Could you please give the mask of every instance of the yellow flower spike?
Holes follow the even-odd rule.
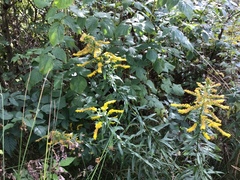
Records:
[[[77,56],[78,57],[83,56],[87,54],[92,53],[93,49],[88,43],[87,46],[83,49],[79,51],[78,52],[73,54],[73,56]]]
[[[191,127],[187,129],[187,133],[188,131],[189,133],[195,130],[197,126],[197,123],[194,123],[192,127],[191,125]]]
[[[207,117],[202,115],[201,118],[201,123],[200,130],[205,130],[206,128],[206,121]]]
[[[211,138],[208,134],[207,132],[204,132],[202,133],[204,137],[208,140],[211,140]]]
[[[227,137],[230,138],[231,136],[231,134],[227,133],[220,128],[219,127],[215,127],[215,129],[217,129],[222,135]]]
[[[96,120],[101,118],[101,116],[97,115],[95,116],[91,116],[91,118],[90,116],[91,120]]]
[[[82,124],[78,124],[76,129],[79,130],[80,130],[80,128],[84,125]]]
[[[118,113],[121,114],[125,111],[123,110],[110,109],[107,114],[110,115],[114,113]]]
[[[106,111],[108,109],[108,105],[111,104],[115,103],[117,101],[115,100],[112,100],[105,102],[103,106],[101,108],[102,111]]]
[[[91,73],[86,76],[90,78],[94,76],[99,72],[96,70]]]
[[[98,73],[102,73],[102,69],[103,65],[100,61],[98,64],[98,68],[97,71]]]
[[[188,108],[192,106],[189,104],[174,104],[174,103],[170,105],[173,107],[183,107]]]
[[[188,90],[184,90],[184,92],[185,92],[192,95],[196,96],[196,93],[192,91]]]
[[[128,65],[117,64],[117,65],[112,66],[115,68],[116,68],[120,67],[126,69],[130,68],[130,66]]]
[[[102,122],[97,122],[95,125],[95,131],[94,129],[93,139],[96,140],[97,138],[98,131],[102,126]]]
[[[97,108],[93,107],[88,107],[90,108],[84,108],[75,110],[75,112],[80,113],[87,111],[97,111]]]
[[[87,61],[81,64],[77,64],[78,67],[83,67],[90,63],[90,61]]]

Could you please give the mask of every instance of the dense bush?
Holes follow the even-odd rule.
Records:
[[[1,2],[2,30],[0,35],[1,111],[1,142],[2,162],[1,171],[3,179],[179,179],[238,179],[240,166],[239,157],[240,153],[239,138],[240,105],[239,82],[239,45],[240,35],[238,31],[240,24],[239,2],[220,0],[211,1],[205,0],[200,1],[178,0],[135,1],[131,0],[118,1],[72,0],[67,1],[59,0],[10,1],[5,0]]]

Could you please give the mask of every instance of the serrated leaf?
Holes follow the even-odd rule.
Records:
[[[46,135],[47,131],[47,126],[43,126],[39,125],[34,128],[34,133],[38,136],[42,137]]]
[[[81,93],[84,91],[87,86],[87,82],[86,79],[81,76],[76,76],[78,77],[73,77],[70,82],[70,89],[80,94]]]
[[[194,13],[193,12],[193,5],[189,0],[188,2],[184,1],[180,1],[178,5],[179,10],[187,17],[189,21],[192,19]]]
[[[75,157],[67,157],[67,158],[60,161],[59,164],[61,167],[69,166],[75,159]]]
[[[43,8],[46,7],[50,5],[52,0],[34,0],[35,5],[39,8]]]
[[[73,4],[74,0],[54,0],[54,6],[55,4],[57,8],[60,9],[64,9],[68,7]]]
[[[150,49],[147,51],[146,58],[152,62],[153,64],[155,62],[158,57],[158,55],[157,51],[153,49]]]
[[[48,55],[44,55],[40,57],[39,70],[44,76],[46,74],[53,69],[54,63],[53,65],[53,60],[52,56]]]
[[[48,34],[50,41],[50,43],[54,46],[58,44],[63,40],[64,36],[64,26],[58,22],[54,22],[56,23],[52,24],[49,30]]]

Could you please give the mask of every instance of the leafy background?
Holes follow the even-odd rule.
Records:
[[[40,179],[43,172],[43,179],[215,179],[237,179],[239,175],[239,148],[240,97],[239,90],[239,44],[240,38],[239,1],[211,0],[194,1],[186,0],[171,0],[137,1],[133,0],[115,1],[108,0],[100,1],[92,0],[74,1],[52,0],[16,1],[2,0],[1,5],[0,59],[1,105],[1,147],[3,151],[1,172],[4,178],[9,179],[15,177],[19,179]],[[195,136],[185,131],[190,125],[191,114],[186,117],[178,114],[170,104],[174,102],[181,103],[191,103],[195,99],[184,93],[183,89],[195,90],[197,82],[203,82],[206,77],[222,84],[218,92],[225,95],[227,103],[231,108],[228,112],[214,109],[223,122],[223,129],[231,133],[232,137],[228,139],[219,135],[212,141],[196,140]],[[113,69],[105,64],[103,73],[90,78],[86,76],[96,68],[94,64],[86,67],[79,67],[75,65],[93,59],[90,54],[79,58],[72,55],[85,47],[84,42],[78,41],[82,33],[86,33],[98,40],[110,41],[109,45],[104,46],[104,50],[126,59],[130,69]],[[107,100],[118,100],[114,106],[125,111],[116,121],[115,125],[107,125],[100,129],[97,141],[92,139],[95,123],[89,119],[91,112],[75,113],[75,109],[87,107],[101,107]],[[59,142],[55,144],[53,138],[58,135]],[[75,148],[71,148],[73,142],[78,144]],[[61,132],[53,135],[52,131]],[[71,139],[67,138],[71,132]],[[37,168],[37,163],[42,164]]]

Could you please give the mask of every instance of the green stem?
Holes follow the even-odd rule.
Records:
[[[24,152],[22,160],[20,167],[20,169],[22,169],[24,162],[27,152],[30,141],[30,139],[32,135],[33,131],[36,121],[37,116],[40,110],[40,104],[42,97],[46,81],[47,81],[47,77],[49,73],[49,70],[48,73],[47,73],[45,78],[44,79],[44,80],[41,90],[38,103],[37,106],[36,112],[34,117],[33,119],[33,123],[31,128],[30,131],[26,146]]]
[[[4,103],[2,91],[2,87],[0,84],[0,90],[1,94],[0,92],[2,107],[1,106],[2,110],[2,128],[3,126],[2,135],[2,149],[3,153],[2,158],[2,168],[3,176],[3,180],[5,180],[5,175],[4,177],[5,171],[5,156],[4,149],[5,137],[4,139],[5,133],[5,131],[4,124],[5,126],[4,121]]]

